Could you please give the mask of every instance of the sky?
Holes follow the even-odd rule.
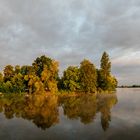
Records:
[[[18,65],[31,64],[36,57],[46,54],[45,55],[59,61],[60,73],[70,65],[79,65],[84,58],[91,60],[98,68],[100,65],[101,54],[105,51],[109,54],[112,65],[112,72],[117,78],[119,82],[119,85],[125,84],[129,85],[134,84],[140,84],[140,74],[139,76],[140,68],[140,0],[0,0],[0,69],[2,70],[4,66],[9,64],[13,65],[20,64]]]

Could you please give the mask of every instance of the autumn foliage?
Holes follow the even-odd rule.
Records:
[[[98,91],[103,91],[105,90],[110,91],[114,90],[117,86],[117,81],[115,77],[111,75],[111,63],[108,55],[105,51],[101,59],[101,65],[100,69],[97,69],[93,63],[86,59],[85,59],[81,62],[79,67],[77,66],[70,66],[65,70],[64,71],[62,77],[59,77],[58,73],[59,71],[58,66],[58,62],[48,57],[44,56],[39,57],[33,62],[31,66],[26,65],[22,66],[16,65],[18,66],[15,66],[7,65],[4,69],[2,73],[0,73],[0,92],[9,93],[20,93],[24,92],[33,93],[45,92],[47,91],[51,93],[57,93],[59,89],[60,90],[62,91],[63,90],[73,92],[77,92],[94,93]]]

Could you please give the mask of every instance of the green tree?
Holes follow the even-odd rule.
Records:
[[[11,82],[12,81],[8,81],[3,83],[3,87],[2,91],[5,93],[12,93],[13,91],[13,86]]]
[[[101,59],[101,71],[103,75],[105,78],[105,79],[110,75],[111,69],[111,63],[109,59],[109,55],[105,52],[104,52]]]
[[[25,65],[21,67],[20,73],[23,75],[35,74],[35,70],[34,67],[26,65]]]
[[[70,66],[64,71],[62,79],[62,85],[63,89],[66,89],[71,91],[75,91],[80,89],[80,71],[78,67]]]
[[[97,80],[97,76],[96,69],[94,65],[95,64],[93,64],[88,60],[84,59],[81,63],[80,68],[80,81],[82,90],[86,92],[92,92],[90,93],[96,92]]]
[[[20,92],[24,92],[25,91],[26,85],[24,83],[24,77],[21,73],[17,73],[17,75],[16,73],[12,79],[11,78],[11,83],[13,88],[13,92],[20,93]]]
[[[98,76],[98,81],[97,79],[98,83],[97,81],[98,85],[98,89],[102,88],[100,89],[104,90],[109,90],[107,91],[115,90],[115,89],[117,86],[117,81],[115,77],[111,75],[111,63],[109,57],[109,55],[105,52],[104,52],[101,59],[101,64],[100,68],[101,66],[100,70],[97,70]]]

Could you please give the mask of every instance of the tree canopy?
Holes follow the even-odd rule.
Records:
[[[65,70],[64,71],[62,77],[59,77],[58,73],[59,71],[58,67],[59,63],[56,61],[44,55],[40,57],[38,57],[33,61],[32,65],[27,65],[21,66],[17,65],[15,66],[9,65],[5,66],[5,67],[2,73],[0,73],[0,92],[9,93],[13,93],[11,92],[18,93],[24,92],[33,93],[38,93],[39,91],[43,92],[47,91],[52,93],[56,93],[59,90],[63,90],[67,91],[76,92],[94,93],[101,90],[104,91],[104,90],[111,91],[116,89],[117,85],[117,81],[115,77],[111,74],[111,63],[109,57],[109,55],[105,52],[104,52],[101,58],[101,62],[100,69],[97,69],[95,65],[90,61],[86,59],[83,60],[80,64],[80,66],[70,66]]]

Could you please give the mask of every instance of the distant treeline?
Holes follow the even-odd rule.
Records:
[[[125,85],[120,85],[122,86],[118,86],[118,88],[140,88],[140,85],[133,85],[129,86]]]
[[[31,66],[26,65],[22,66],[16,65],[17,66],[6,65],[2,73],[0,73],[0,92],[9,93],[18,93],[25,92],[32,93],[43,92],[48,91],[52,93],[56,93],[60,91],[81,92],[90,93],[94,93],[98,91],[112,91],[116,89],[117,85],[117,81],[115,77],[111,75],[111,62],[110,62],[108,54],[104,52],[101,59],[100,69],[97,69],[93,63],[86,59],[85,59],[81,62],[79,67],[77,66],[69,66],[63,73],[62,77],[59,77],[58,73],[59,71],[58,66],[58,62],[48,57],[44,56],[39,57],[33,62]]]

